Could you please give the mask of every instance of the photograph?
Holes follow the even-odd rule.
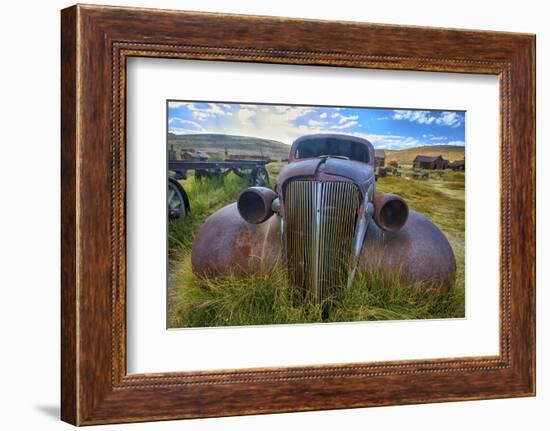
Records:
[[[431,109],[363,107],[178,100],[167,100],[166,148],[167,156],[167,269],[167,328],[197,328],[233,326],[465,318],[465,239],[466,111]]]

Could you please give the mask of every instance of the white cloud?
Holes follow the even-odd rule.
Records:
[[[276,106],[275,109],[278,118],[282,120],[293,121],[299,118],[308,114],[308,113],[313,112],[313,109],[308,107],[290,106]]]
[[[320,118],[325,119],[326,119],[328,115],[327,112],[324,112],[320,114]]]
[[[192,134],[205,133],[203,132],[195,130],[197,129],[192,129],[175,127],[169,127],[169,132],[176,135],[185,135]]]
[[[210,108],[204,111],[215,115],[220,115],[224,116],[227,115],[231,115],[233,114],[229,111],[225,111],[220,107],[223,106],[229,106],[227,105],[220,105],[212,103],[208,103],[209,107]]]
[[[225,104],[207,103],[205,107],[199,107],[197,103],[189,102],[169,102],[169,108],[178,108],[185,107],[192,112],[193,118],[199,121],[204,121],[210,118],[218,116],[232,116],[231,105]]]
[[[307,123],[308,125],[314,127],[325,126],[329,123],[328,122],[324,121],[318,121],[313,119],[309,119]]]
[[[385,149],[394,150],[411,148],[423,145],[427,145],[423,142],[413,137],[398,135],[385,134],[387,135],[375,134],[368,134],[357,132],[350,133],[354,136],[357,136],[366,139],[372,143],[375,148],[380,149]]]
[[[330,126],[334,129],[339,129],[337,130],[345,129],[349,128],[358,124],[358,122],[356,121],[350,121],[344,124],[334,125]]]
[[[365,136],[376,148],[387,149],[399,149],[410,148],[421,145],[423,144],[416,138],[398,135],[378,135],[368,134]]]
[[[237,116],[240,122],[244,125],[251,125],[253,124],[251,120],[252,118],[256,116],[256,111],[250,109],[242,108],[238,111],[238,112]]]
[[[198,111],[193,111],[193,114],[192,112],[194,118],[200,121],[204,121],[210,117],[212,116],[209,113],[197,110]]]
[[[442,112],[439,118],[437,118],[436,123],[436,124],[448,126],[455,128],[461,125],[463,120],[462,116],[455,112]]]
[[[352,121],[356,120],[358,119],[358,115],[351,116],[347,116],[341,115],[341,117],[338,122],[341,124],[345,123],[351,120]]]
[[[395,120],[406,120],[410,122],[414,122],[420,124],[430,124],[436,121],[436,117],[430,115],[430,111],[410,110],[394,110],[394,113],[392,117]]]
[[[170,101],[168,103],[168,107],[172,109],[176,109],[178,108],[187,106],[190,103],[186,102]]]
[[[253,105],[241,104],[234,107],[234,117],[227,117],[227,121],[219,126],[218,133],[224,133],[245,136],[251,136],[276,140],[290,145],[299,136],[310,133],[319,133],[324,130],[326,132],[328,126],[317,120],[312,119],[308,120],[314,122],[299,125],[295,124],[296,120],[316,110],[310,107],[290,106],[285,106]]]
[[[179,127],[183,127],[195,129],[198,131],[203,131],[205,130],[203,126],[198,123],[193,121],[187,120],[177,117],[173,117],[169,119],[169,125],[176,128]]]
[[[356,120],[358,119],[358,115],[345,116],[345,115],[338,113],[340,112],[336,112],[331,115],[331,118],[336,119],[338,119],[338,123],[341,124],[345,123],[349,121]]]
[[[388,135],[372,134],[366,134],[358,132],[351,132],[352,135],[364,138],[368,140],[373,144],[375,148],[382,149],[387,149],[394,150],[411,148],[420,146],[433,145],[448,145],[463,146],[465,145],[464,141],[434,142],[426,141],[409,136],[386,134]]]
[[[457,127],[463,123],[463,116],[456,112],[445,111],[440,113],[433,114],[432,111],[412,110],[394,110],[392,118],[395,120],[404,120],[421,124],[431,124],[435,122],[435,124],[444,126]]]

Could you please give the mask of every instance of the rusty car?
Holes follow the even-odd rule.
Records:
[[[317,134],[303,136],[294,141],[291,147],[288,162],[280,171],[274,190],[266,187],[249,187],[241,192],[236,202],[222,208],[207,218],[195,237],[192,249],[192,269],[198,277],[225,277],[234,274],[251,276],[281,264],[289,281],[303,297],[309,296],[320,302],[353,285],[359,271],[397,275],[404,284],[417,284],[445,291],[453,284],[456,270],[455,258],[448,240],[438,227],[424,215],[410,209],[402,197],[392,194],[376,193],[374,146],[367,140],[356,136],[336,134]]]

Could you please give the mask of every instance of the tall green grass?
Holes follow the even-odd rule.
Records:
[[[180,268],[175,276],[176,280],[186,286],[177,299],[179,304],[171,318],[171,327],[201,327],[336,322],[440,318],[463,317],[463,298],[460,290],[454,289],[444,294],[427,289],[420,285],[402,286],[396,275],[392,277],[376,273],[358,273],[353,285],[348,289],[342,286],[340,297],[333,297],[320,304],[309,298],[301,301],[296,299],[295,288],[289,284],[283,270],[279,268],[275,268],[263,274],[246,278],[231,276],[224,279],[213,279],[199,280],[190,273],[189,260],[186,265]]]

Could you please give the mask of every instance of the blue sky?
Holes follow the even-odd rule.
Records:
[[[267,105],[232,103],[213,103],[168,101],[168,127],[170,132],[177,134],[216,133],[250,136],[276,140],[290,145],[297,137],[314,133],[344,133],[367,138],[376,148],[393,149],[402,149],[425,145],[464,145],[465,137],[465,113],[461,111],[451,111],[363,108],[302,106],[288,105]]]

